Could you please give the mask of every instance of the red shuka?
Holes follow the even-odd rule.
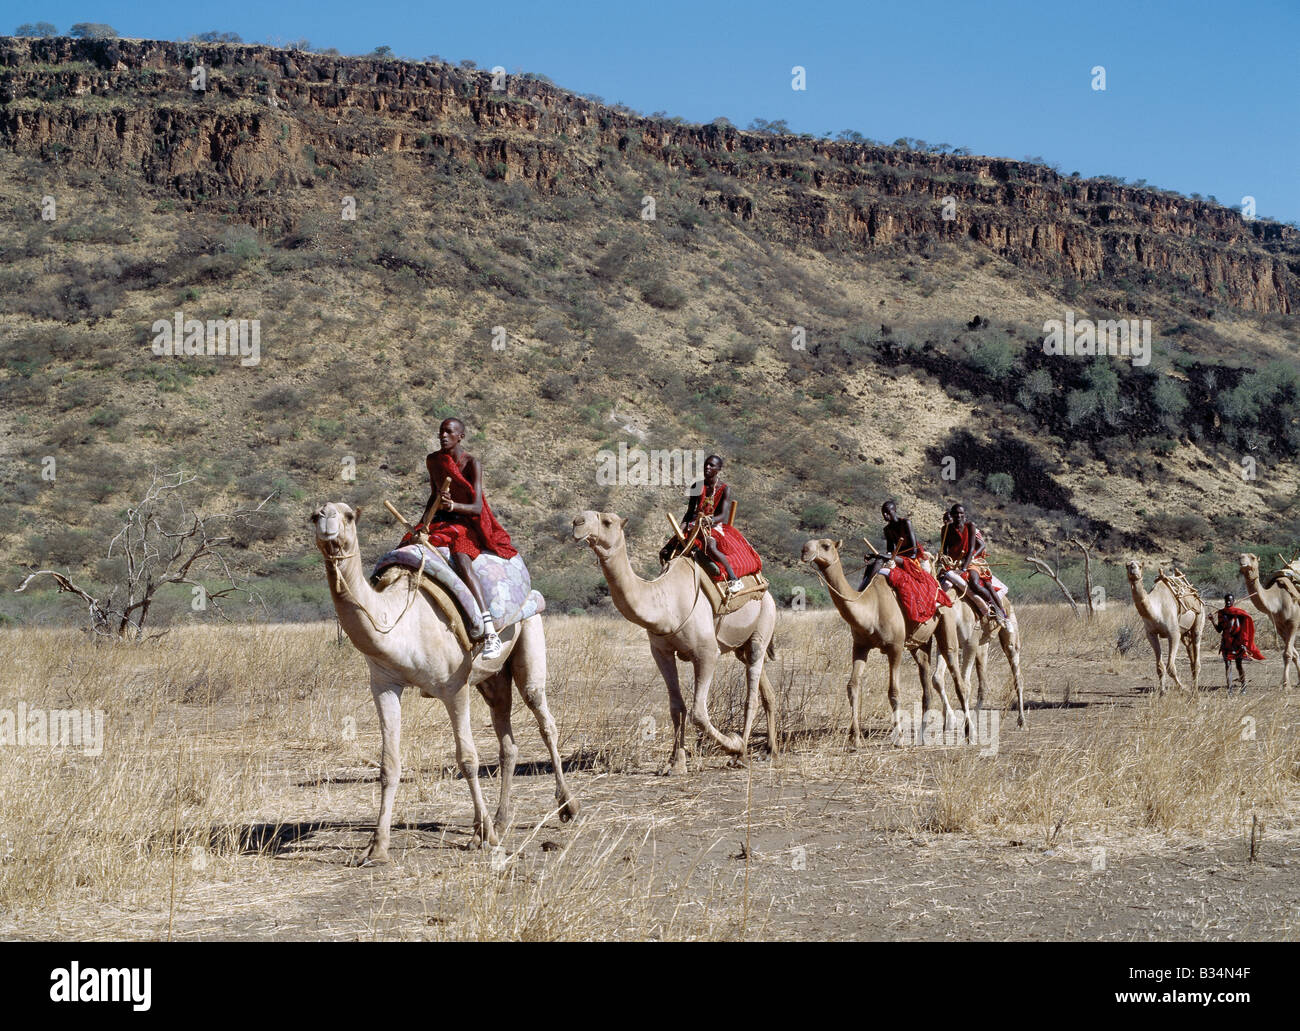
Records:
[[[494,516],[485,496],[478,515],[437,512],[430,518],[429,537],[431,546],[447,546],[453,554],[465,554],[472,560],[485,550],[508,560],[517,554],[507,533]],[[475,498],[474,488],[464,475],[454,458],[447,452],[439,451],[428,455],[427,462],[432,491],[436,495],[440,493],[442,480],[451,478],[450,492],[453,502],[470,504]]]
[[[943,555],[960,563],[964,562],[967,553],[971,546],[972,523],[966,522],[959,531],[952,524],[945,528]],[[969,583],[972,576],[978,576],[982,583],[987,584],[992,583],[992,573],[985,554],[972,561],[970,569],[965,571],[965,577]],[[982,534],[975,530],[975,541],[983,542]]]
[[[723,523],[715,523],[712,532],[712,536],[720,552],[727,558],[738,578],[758,572],[762,569],[762,559],[741,532],[733,526],[728,526]],[[717,499],[726,488],[726,483],[716,482],[712,490],[703,482],[696,510],[696,518],[706,515],[718,518],[715,511]],[[721,569],[716,579],[720,581],[726,577]],[[702,548],[702,544],[697,540],[695,547]]]
[[[1256,646],[1254,640],[1254,625],[1252,617],[1242,609],[1234,606],[1223,609],[1222,613],[1225,617],[1220,649],[1226,661],[1247,658],[1261,660],[1265,658]]]
[[[900,557],[894,569],[889,571],[887,580],[897,593],[900,605],[909,619],[918,623],[924,623],[934,616],[938,604],[949,608],[953,602],[941,589],[936,579],[924,570],[917,560],[909,557]]]

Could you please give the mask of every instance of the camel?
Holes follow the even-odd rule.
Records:
[[[1300,682],[1300,602],[1276,581],[1271,587],[1263,587],[1259,578],[1259,561],[1257,555],[1244,553],[1239,556],[1239,565],[1254,606],[1270,618],[1282,644],[1283,659],[1282,666],[1282,691],[1290,689],[1290,670],[1294,665]]]
[[[946,592],[956,601],[954,606],[963,672],[969,685],[973,666],[977,677],[978,689],[975,706],[976,714],[982,710],[986,684],[987,656],[990,642],[996,637],[1010,667],[1017,696],[1018,716],[1018,728],[1026,727],[1020,664],[1020,643],[1017,618],[1009,598],[1001,598],[1009,624],[1005,627],[999,627],[989,620],[983,619],[975,608],[968,592],[959,600],[952,589]],[[945,691],[945,665],[935,662],[933,666],[932,683],[943,697],[945,709],[950,708]]]
[[[772,643],[776,618],[775,604],[769,591],[716,620],[698,579],[705,575],[696,562],[685,556],[673,560],[659,578],[648,582],[634,574],[628,556],[624,529],[628,520],[614,513],[586,510],[573,519],[573,538],[587,543],[596,556],[617,610],[629,621],[646,629],[652,655],[667,688],[673,729],[672,749],[662,775],[687,773],[686,711],[676,665],[678,658],[693,665],[695,690],[691,716],[700,732],[724,750],[744,762],[760,694],[767,716],[768,744],[774,758],[779,750],[776,721],[776,696],[764,671],[764,658],[776,656]],[[733,651],[746,667],[747,687],[743,732],[739,735],[721,732],[713,725],[708,712],[708,696],[719,657]]]
[[[1181,612],[1174,594],[1164,582],[1158,580],[1149,594],[1143,584],[1143,564],[1138,560],[1132,558],[1126,565],[1134,605],[1145,626],[1146,635],[1155,655],[1159,694],[1163,695],[1166,689],[1165,678],[1167,672],[1180,691],[1185,689],[1176,671],[1177,646],[1180,639],[1188,656],[1191,670],[1193,692],[1199,687],[1201,635],[1206,621],[1204,604],[1198,611],[1188,610]],[[1169,642],[1167,660],[1162,660],[1162,640]]]
[[[502,630],[503,653],[492,661],[464,651],[443,612],[407,577],[380,593],[370,586],[360,559],[357,529],[358,513],[343,503],[328,503],[311,515],[317,545],[324,557],[331,595],[341,627],[369,664],[370,685],[382,732],[380,809],[371,843],[358,864],[366,866],[388,863],[393,804],[400,777],[401,694],[408,687],[443,702],[451,720],[459,769],[468,784],[474,811],[472,847],[494,846],[509,824],[511,784],[518,752],[510,719],[512,679],[536,719],[554,769],[560,819],[566,822],[578,815],[579,805],[567,787],[557,744],[557,730],[545,699],[546,649],[540,613]],[[500,746],[500,799],[494,821],[489,818],[478,780],[478,756],[472,733],[470,687],[477,687],[488,704]]]
[[[902,746],[902,714],[898,697],[900,667],[904,650],[911,653],[920,674],[924,712],[930,710],[931,692],[929,641],[934,637],[941,657],[952,673],[968,737],[976,730],[967,702],[965,677],[960,665],[959,640],[953,608],[940,607],[936,616],[923,625],[908,620],[885,576],[872,576],[864,591],[853,590],[844,574],[839,555],[840,542],[822,538],[805,542],[801,560],[815,565],[827,586],[837,611],[848,622],[852,636],[852,666],[847,688],[851,712],[851,742],[853,749],[861,745],[859,694],[870,651],[879,650],[885,656],[889,671],[888,697],[893,715],[891,737],[896,745]],[[944,694],[946,728],[953,713]]]

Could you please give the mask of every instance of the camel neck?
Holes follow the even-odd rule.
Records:
[[[663,582],[680,563],[675,563],[668,573],[654,581],[648,582],[636,575],[631,566],[625,540],[620,540],[618,544],[607,552],[595,551],[603,573],[610,588],[611,598],[615,607],[626,619],[653,634],[662,636],[675,632],[688,615],[688,611],[677,612],[670,602],[670,593],[663,589]]]
[[[390,613],[386,597],[374,591],[363,573],[358,548],[345,557],[325,559],[328,585],[340,625],[354,645],[364,654],[372,654],[380,650],[382,635],[374,622],[381,627],[389,627],[395,613]]]
[[[1281,588],[1264,589],[1257,571],[1247,569],[1242,571],[1244,579],[1254,606],[1260,611],[1271,616],[1279,607],[1275,602],[1272,592],[1281,590]]]
[[[837,557],[822,569],[822,575],[830,591],[832,602],[843,617],[851,621],[850,611],[866,604],[869,592],[865,591],[861,592],[854,590],[848,582],[843,570],[841,561]]]

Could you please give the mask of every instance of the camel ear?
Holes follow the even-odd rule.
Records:
[[[838,551],[842,549],[843,542],[842,539],[834,542],[835,549]]]
[[[356,522],[359,522],[362,514],[363,506],[359,505],[354,508],[354,518]]]
[[[628,522],[628,517],[620,517],[620,529],[625,528]]]

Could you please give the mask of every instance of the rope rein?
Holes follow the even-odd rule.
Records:
[[[381,627],[373,615],[348,587],[340,571],[339,564],[342,560],[359,556],[359,544],[351,551],[325,556],[328,567],[331,572],[336,592],[339,596],[350,600],[366,617],[377,633],[388,634],[397,626],[414,604],[427,562],[427,557],[421,547],[421,563],[418,571],[411,571],[409,592],[406,604],[402,611],[387,628]]]

